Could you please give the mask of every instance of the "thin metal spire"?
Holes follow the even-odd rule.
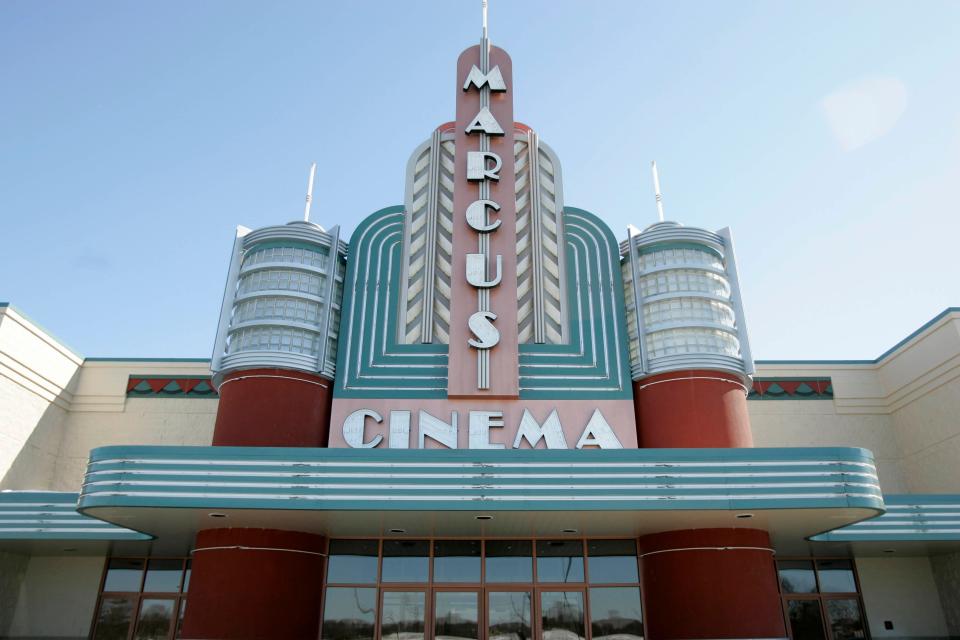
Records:
[[[657,166],[655,161],[652,161],[651,166],[654,186],[655,192],[655,196],[659,219],[660,223],[664,221],[664,215],[660,185]]]
[[[310,170],[308,181],[304,215],[304,221],[308,223],[310,214],[316,169],[317,165],[316,162],[313,162]]]

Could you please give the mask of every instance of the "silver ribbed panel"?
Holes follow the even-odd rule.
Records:
[[[455,148],[454,134],[437,132],[415,149],[408,162],[406,183],[401,314],[397,338],[402,344],[449,343],[450,304],[452,268],[453,201]],[[520,343],[564,344],[567,339],[567,323],[562,180],[560,163],[555,153],[531,131],[514,133],[517,223],[518,329]]]
[[[234,248],[211,367],[217,385],[227,371],[264,367],[293,369],[316,373],[332,379],[335,374],[337,340],[347,245],[339,240],[339,226],[327,232],[317,225],[305,222],[294,222],[287,225],[268,227],[239,235]]]
[[[431,138],[415,150],[408,163],[405,203],[404,254],[401,300],[405,302],[398,327],[398,340],[405,344],[434,343],[445,344],[449,342],[450,307],[452,268],[453,205],[455,146],[453,134],[435,131]]]
[[[653,225],[621,242],[622,268],[625,287],[632,376],[635,380],[663,372],[690,369],[707,369],[731,372],[745,378],[753,373],[734,255],[728,229],[716,234],[702,229],[684,227],[671,221]]]
[[[516,206],[518,313],[518,335],[520,343],[563,344],[566,339],[566,282],[562,215],[563,201],[561,172],[559,160],[549,147],[540,140],[536,133],[531,130],[526,133],[516,133],[514,145]]]

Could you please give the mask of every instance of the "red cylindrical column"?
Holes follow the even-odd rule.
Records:
[[[649,640],[744,638],[781,638],[787,636],[780,599],[770,539],[766,531],[747,529],[704,529],[676,531],[649,535],[639,539],[645,637]]]
[[[220,397],[213,439],[214,446],[277,446],[326,447],[327,443],[333,382],[319,376],[297,371],[264,368],[236,371],[226,374],[218,389]]]
[[[322,554],[324,550],[324,538],[318,535],[263,529],[214,529],[198,533],[192,564],[192,574],[182,638],[195,640],[210,639],[250,640],[274,638],[316,640],[319,626],[322,585]]]
[[[634,397],[639,447],[646,448],[752,447],[753,443],[743,383],[733,374],[704,370],[689,370],[661,374],[634,381]]]

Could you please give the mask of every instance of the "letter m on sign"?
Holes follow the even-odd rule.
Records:
[[[479,91],[485,84],[488,85],[491,91],[506,91],[507,88],[498,65],[496,66],[485,75],[480,70],[476,65],[473,65],[463,85],[463,90],[467,91],[472,83]]]

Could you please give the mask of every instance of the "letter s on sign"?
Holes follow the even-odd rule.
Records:
[[[489,311],[478,311],[470,316],[468,320],[468,325],[470,329],[479,340],[468,339],[468,344],[473,347],[479,349],[489,349],[495,346],[500,341],[500,335],[498,330],[491,322],[497,319],[497,315]]]

